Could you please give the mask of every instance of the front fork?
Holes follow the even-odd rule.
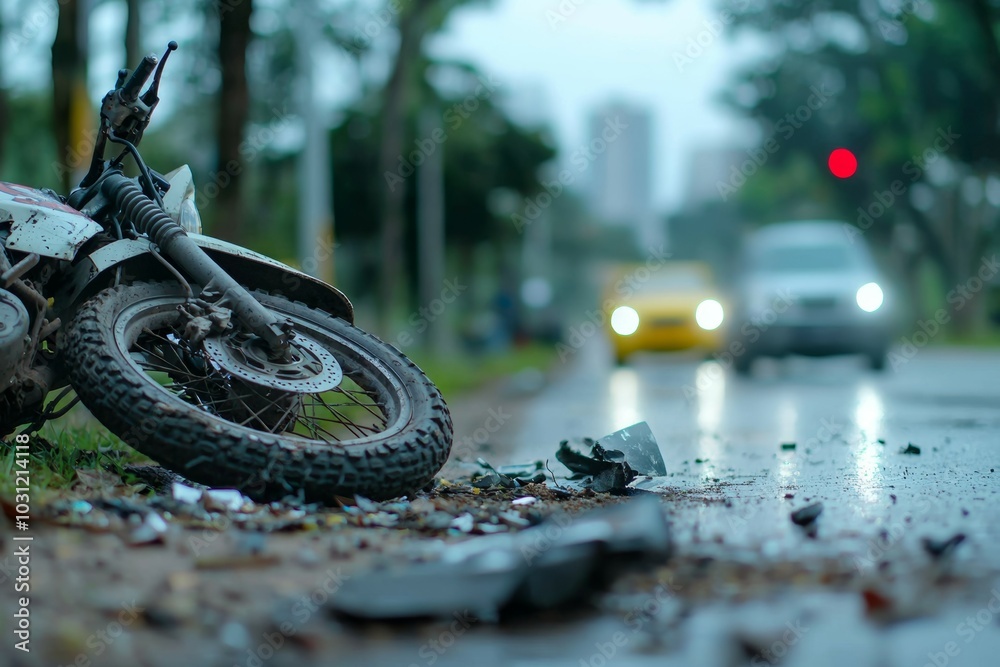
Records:
[[[102,193],[140,233],[144,233],[181,269],[203,286],[203,292],[222,294],[216,302],[230,308],[239,322],[266,343],[273,359],[286,358],[292,334],[290,322],[281,320],[263,306],[246,290],[213,261],[187,234],[182,228],[142,192],[136,183],[122,174],[116,172],[107,174],[101,181],[100,188]]]

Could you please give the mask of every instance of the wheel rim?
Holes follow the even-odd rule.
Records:
[[[340,386],[333,390],[313,393],[291,393],[248,383],[243,377],[228,373],[206,353],[204,345],[192,345],[180,335],[181,317],[176,308],[185,300],[175,295],[144,299],[129,305],[119,313],[114,326],[114,341],[124,359],[139,371],[147,381],[161,389],[165,400],[196,409],[214,419],[220,419],[254,433],[270,433],[316,443],[346,445],[385,438],[402,430],[410,418],[410,407],[403,384],[381,361],[355,342],[269,302],[266,307],[293,322],[297,340],[307,339],[310,349],[322,348],[333,355],[343,374]]]

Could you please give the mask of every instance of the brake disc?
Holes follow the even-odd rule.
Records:
[[[257,337],[247,334],[236,334],[228,336],[212,336],[203,341],[204,351],[209,360],[234,377],[256,386],[294,394],[308,394],[325,392],[338,388],[343,378],[342,369],[334,355],[317,343],[301,335],[294,338],[290,346],[287,361],[276,361],[269,359],[265,343]]]

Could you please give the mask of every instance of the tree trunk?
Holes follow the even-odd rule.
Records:
[[[76,149],[72,146],[73,108],[73,97],[78,86],[86,81],[86,59],[81,57],[81,50],[79,22],[87,18],[80,13],[81,0],[66,0],[59,3],[59,9],[56,33],[52,47],[53,121],[55,132],[58,170],[63,193],[70,190],[73,171],[81,166],[72,158]]]
[[[134,68],[139,62],[145,54],[142,50],[141,9],[142,0],[126,0],[127,10],[127,18],[125,34],[126,62],[126,67],[130,68]]]
[[[222,238],[239,243],[243,238],[242,176],[244,169],[240,148],[249,114],[249,94],[246,70],[246,54],[252,35],[250,25],[253,0],[245,0],[233,4],[230,11],[222,13],[219,19],[218,59],[221,67],[221,83],[217,121],[217,151],[218,161],[216,169],[219,192],[215,209],[216,217],[215,233]]]
[[[410,67],[419,53],[424,33],[421,24],[423,3],[405,10],[399,20],[399,48],[384,92],[379,163],[379,177],[383,182],[384,192],[381,214],[381,248],[378,313],[378,330],[384,337],[390,333],[392,314],[398,298],[400,277],[405,274],[403,244],[405,229],[405,209],[406,184],[399,171],[399,158],[404,152],[405,133],[406,89],[410,76]]]
[[[996,32],[995,10],[987,0],[972,0],[972,11],[975,23],[979,31],[979,38],[982,42],[985,58],[989,69],[993,74],[993,81],[994,103],[995,107],[1000,107],[1000,44],[998,44]],[[994,117],[998,109],[994,108]]]
[[[4,154],[6,139],[6,128],[8,127],[9,119],[8,92],[4,86],[0,83],[0,174],[3,174]]]
[[[7,124],[9,111],[7,105],[7,83],[4,71],[3,53],[0,51],[0,174],[3,174],[3,155],[4,143],[7,138]],[[6,38],[4,34],[3,12],[0,12],[0,40],[5,42]]]
[[[0,174],[3,174],[3,164],[6,133],[6,129],[8,125],[8,96],[6,86],[6,72],[3,60],[3,55],[0,51]],[[4,34],[3,13],[0,11],[0,39],[2,39]]]

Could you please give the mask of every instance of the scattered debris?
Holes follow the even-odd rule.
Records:
[[[165,536],[168,530],[168,524],[162,517],[154,512],[149,512],[142,518],[137,514],[130,515],[130,523],[134,526],[127,536],[125,541],[131,546],[145,546],[165,543]]]
[[[584,444],[591,444],[591,455],[587,456],[578,452],[570,447],[568,441],[562,441],[555,457],[575,474],[572,479],[583,479],[582,485],[596,492],[607,493],[623,493],[628,484],[638,475],[625,459],[624,453],[618,450],[606,450],[598,443],[588,438],[584,440]]]
[[[866,615],[870,621],[883,626],[925,617],[933,613],[935,603],[934,596],[928,596],[922,586],[908,586],[904,587],[896,586],[889,592],[871,587],[865,588],[862,592],[862,596]]]
[[[617,451],[622,453],[626,462],[639,474],[654,476],[665,476],[667,472],[662,454],[654,436],[647,422],[643,421],[598,439],[597,444],[606,451]]]
[[[869,588],[862,591],[862,597],[864,602],[866,615],[875,616],[888,613],[892,609],[893,605],[892,600],[874,589]]]
[[[191,487],[179,482],[173,482],[171,489],[173,499],[181,503],[196,504],[200,501],[203,492],[199,489]]]
[[[465,513],[451,521],[450,526],[464,533],[468,533],[472,531],[475,524],[475,520],[472,514],[468,513]]]
[[[962,533],[959,533],[946,540],[939,540],[925,537],[921,539],[921,543],[925,551],[935,560],[947,558],[951,556],[955,550],[967,537]]]
[[[500,474],[523,483],[542,483],[546,479],[544,462],[540,460],[529,463],[503,466],[494,469]]]
[[[545,481],[544,463],[539,461],[528,464],[505,466],[498,469],[493,466],[482,458],[478,458],[477,463],[488,472],[480,474],[474,474],[471,479],[472,486],[483,489],[494,488],[516,488],[524,484],[533,483],[541,483]]]
[[[659,499],[645,498],[576,516],[558,516],[537,527],[514,534],[495,535],[446,547],[439,562],[421,563],[395,571],[376,571],[348,579],[331,603],[333,611],[343,616],[368,620],[450,616],[457,610],[468,610],[477,620],[496,621],[502,612],[511,608],[548,609],[572,601],[591,591],[601,575],[612,575],[624,564],[651,560],[662,561],[668,558],[672,548],[668,525]]]
[[[912,443],[908,443],[907,447],[900,450],[900,454],[913,455],[920,455],[921,451],[920,447],[916,446]]]
[[[206,510],[213,511],[240,511],[246,503],[253,503],[249,499],[244,497],[239,491],[230,489],[211,489],[203,492],[202,499],[202,504]]]
[[[798,526],[807,527],[814,524],[823,511],[824,507],[823,502],[816,502],[793,512],[791,515],[792,522]]]
[[[127,464],[122,467],[124,472],[136,478],[152,490],[158,493],[170,493],[174,483],[179,483],[188,486],[198,486],[198,485],[167,469],[157,465],[143,465]]]
[[[646,421],[631,426],[603,437],[596,441],[591,438],[582,438],[582,446],[590,448],[590,455],[584,454],[571,446],[568,440],[561,441],[555,457],[573,473],[571,480],[582,480],[582,487],[596,492],[626,495],[633,490],[626,487],[640,474],[652,478],[662,478],[666,476],[666,467],[658,445]]]

